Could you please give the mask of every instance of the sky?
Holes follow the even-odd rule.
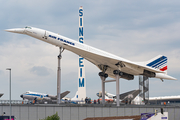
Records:
[[[149,97],[180,95],[180,33],[180,1],[176,0],[172,1],[164,0],[153,0],[149,1],[139,0],[133,1],[135,0],[92,0],[88,1],[80,0],[71,0],[65,1],[53,0],[10,0],[6,1],[0,0],[0,67],[0,93],[4,93],[0,100],[9,99],[9,71],[5,68],[11,68],[11,78],[12,100],[21,100],[20,95],[27,91],[32,91],[56,95],[57,93],[57,57],[59,53],[59,48],[50,44],[44,42],[26,35],[10,33],[5,31],[5,29],[16,28],[22,28],[26,26],[30,26],[39,28],[54,32],[72,39],[78,40],[78,31],[79,21],[78,11],[80,6],[83,6],[84,14],[84,42],[89,45],[129,60],[137,62],[143,61],[147,61],[160,54],[168,57],[168,75],[175,77],[177,81],[167,80],[161,81],[160,79],[150,78],[149,82],[150,86]],[[74,97],[77,90],[78,82],[78,55],[66,50],[62,53],[61,67],[62,73],[61,92],[68,90],[71,92],[66,97]],[[97,67],[88,61],[85,61],[86,81],[87,97],[91,97],[93,99],[97,99],[96,93],[101,91],[101,80],[98,74],[100,71]],[[129,81],[124,79],[120,79],[120,93],[125,92],[139,88],[139,76],[136,76],[134,80]],[[108,93],[116,94],[115,83],[113,82],[106,84],[105,88]]]

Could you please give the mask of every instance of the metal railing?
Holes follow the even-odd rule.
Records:
[[[28,101],[22,100],[11,100],[11,104],[28,104]],[[0,104],[10,104],[10,100],[0,100]]]

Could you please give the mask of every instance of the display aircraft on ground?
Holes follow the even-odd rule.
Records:
[[[28,92],[22,94],[22,95],[19,96],[22,98],[24,99],[22,100],[29,100],[27,101],[31,100],[30,101],[36,100],[34,101],[48,102],[56,102],[57,100],[57,94],[56,96],[48,94],[40,93],[30,91],[26,91]],[[62,93],[61,94],[61,98],[60,99],[64,98],[66,95],[70,93],[70,91],[66,91]]]
[[[151,104],[162,104],[160,105],[166,104],[164,105],[169,104],[179,104],[180,102],[180,95],[176,95],[178,96],[167,96],[153,97],[149,97],[148,103]],[[134,105],[135,104],[146,104],[143,102],[143,98],[142,98],[138,96],[133,100]]]
[[[130,103],[131,105],[131,101],[135,99],[134,98],[140,93],[140,90],[131,90],[133,91],[129,91],[121,94],[119,96],[121,103]],[[109,93],[105,92],[105,100],[106,102],[110,102],[111,103],[116,102],[116,95]],[[102,99],[102,91],[100,91],[100,92],[96,94],[99,98],[100,102]]]
[[[64,102],[68,103],[79,104],[84,104],[85,103],[85,99],[82,98],[81,100],[78,98],[79,94],[82,94],[80,93],[84,91],[77,91],[74,97],[72,98],[66,97],[62,98],[61,102],[63,102],[64,104]]]
[[[65,49],[70,51],[82,57],[79,62],[80,66],[82,65],[82,61],[84,58],[92,63],[98,67],[101,71],[99,74],[100,77],[102,82],[102,103],[105,104],[105,93],[104,95],[105,89],[105,80],[108,76],[116,79],[116,88],[117,102],[117,106],[119,106],[119,79],[122,78],[129,80],[133,80],[135,75],[143,75],[147,77],[160,78],[163,82],[163,79],[175,80],[177,79],[168,75],[167,74],[167,57],[162,55],[158,55],[158,56],[148,61],[142,62],[134,62],[101,50],[82,43],[83,42],[80,38],[79,40],[80,42],[77,41],[52,32],[37,28],[28,26],[24,28],[7,29],[6,31],[16,33],[29,35],[30,36],[38,39],[56,46],[60,48],[60,50]],[[80,36],[83,36],[83,28],[79,28],[80,33],[79,31]],[[83,81],[78,82],[82,82],[78,84],[81,86],[85,85]],[[61,55],[61,50],[60,53]]]
[[[135,75],[144,75],[148,77],[158,78],[163,79],[175,80],[177,79],[168,75],[167,74],[167,57],[162,55],[160,55],[148,61],[142,62],[133,62],[129,60],[123,58],[101,50],[90,46],[85,44],[82,44],[77,41],[52,32],[37,28],[28,26],[24,28],[7,29],[6,31],[16,33],[25,34],[38,39],[56,46],[61,47],[74,53],[81,56],[91,62],[99,68],[102,72],[99,73],[100,76],[115,78],[115,74],[119,74],[122,78],[129,80],[133,80]],[[82,32],[78,33],[81,34],[81,33]]]

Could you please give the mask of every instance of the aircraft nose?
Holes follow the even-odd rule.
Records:
[[[4,31],[15,33],[24,34],[24,28],[17,28],[13,29],[7,29]]]
[[[23,98],[23,95],[20,95],[21,98]]]

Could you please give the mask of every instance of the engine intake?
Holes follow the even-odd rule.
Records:
[[[143,75],[144,75],[148,77],[155,77],[157,75],[155,73],[147,70],[144,70]]]
[[[119,75],[123,78],[129,80],[133,80],[134,79],[134,75],[128,74],[123,72],[119,72]]]

